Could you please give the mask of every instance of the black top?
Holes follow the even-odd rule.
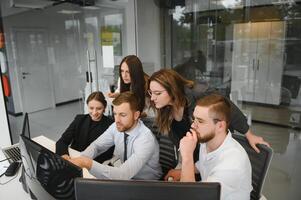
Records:
[[[181,121],[176,121],[178,120],[173,119],[171,126],[171,136],[170,138],[173,142],[176,147],[177,150],[179,147],[180,140],[183,138],[190,129],[191,125],[191,122],[189,118],[188,111],[188,106],[186,106],[184,110],[184,112],[183,117]],[[199,144],[197,144],[197,146],[194,151],[194,157],[195,163],[198,159],[199,155]]]
[[[190,129],[191,125],[191,123],[187,114],[187,107],[185,107],[183,117],[181,121],[178,121],[174,119],[173,120],[171,124],[171,131],[170,135],[173,142],[176,146],[178,149],[179,147],[179,143],[180,141],[186,134]]]
[[[56,153],[60,155],[68,154],[68,147],[71,143],[71,148],[79,151],[83,151],[107,129],[114,121],[108,117],[103,115],[101,121],[93,121],[87,113],[86,115],[77,115],[73,121],[65,131],[61,137],[56,144]],[[96,161],[101,163],[106,160],[110,159],[113,155],[114,147],[112,147],[94,159]]]

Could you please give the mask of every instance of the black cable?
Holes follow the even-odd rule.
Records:
[[[32,175],[29,166],[26,170],[24,166],[24,172],[25,174],[30,180],[35,179],[34,175]],[[29,162],[27,160],[25,156],[21,155],[22,158],[24,158],[24,161],[26,162],[27,166]],[[27,171],[29,168],[29,172],[30,174],[27,173]],[[22,161],[22,165],[25,166],[23,163]],[[21,165],[20,169],[22,167]]]
[[[0,185],[5,185],[15,179],[19,174],[20,168],[22,167],[19,167],[18,171],[14,177],[9,180],[5,182],[4,183],[0,182]],[[2,173],[0,177],[3,176],[4,172],[3,175]]]
[[[10,157],[2,160],[0,160],[0,162],[1,162],[11,159]]]

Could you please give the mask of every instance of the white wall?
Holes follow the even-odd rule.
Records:
[[[14,36],[14,30],[21,29],[29,30],[42,29],[48,33],[48,46],[44,46],[49,51],[48,59],[51,69],[51,74],[53,86],[52,86],[55,98],[55,103],[59,103],[76,99],[81,97],[80,90],[84,89],[85,81],[85,67],[82,63],[86,63],[85,59],[85,54],[81,53],[85,50],[80,47],[79,43],[82,39],[76,27],[72,29],[67,30],[64,22],[68,20],[77,19],[69,15],[58,14],[57,11],[60,7],[54,7],[43,11],[37,10],[32,10],[15,15],[8,16],[3,18],[3,23],[6,42],[8,67],[9,67],[9,73],[11,81],[12,94],[14,101],[14,108],[15,113],[22,112],[21,83],[20,66],[18,65],[18,61],[16,57],[16,42]]]
[[[74,24],[81,22],[77,19],[73,20],[70,16],[60,15],[55,15],[49,24],[49,34],[50,46],[48,47],[51,55],[50,58],[50,62],[53,67],[53,74],[55,97],[55,102],[58,103],[64,102],[80,98],[81,96],[81,90],[84,90],[85,84],[85,73],[87,65],[85,51],[86,47],[81,45],[83,38],[83,34],[81,28],[75,25],[73,28],[66,30],[65,21],[74,22]],[[81,18],[78,15],[77,18]]]
[[[156,71],[163,67],[161,64],[161,60],[160,37],[160,10],[154,3],[154,1],[146,0],[137,0],[137,21],[138,43],[138,55],[144,64],[145,71],[150,75],[150,71]]]
[[[1,77],[0,84],[0,131],[0,148],[3,147],[5,147],[11,145],[11,141],[10,136],[8,122],[6,109],[4,99],[2,87],[2,79]]]

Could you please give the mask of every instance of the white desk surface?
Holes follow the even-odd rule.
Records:
[[[2,184],[10,180],[11,180],[11,181],[4,185],[0,185],[0,199],[10,199],[27,200],[31,200],[29,194],[24,191],[22,185],[19,181],[19,178],[21,174],[21,170],[19,169],[18,173],[16,176],[12,177],[6,177],[5,175],[0,178],[0,183]],[[42,135],[37,137],[33,138],[33,140],[50,150],[54,152],[55,152],[55,141],[52,140]],[[83,169],[83,177],[88,178],[96,178],[90,174],[87,169]],[[69,153],[71,157],[77,157],[79,154],[79,152],[70,148],[69,149]],[[2,151],[0,149],[0,157],[1,159],[5,158]],[[13,180],[10,179],[14,178]]]
[[[0,199],[2,200],[6,199],[27,200],[31,200],[29,194],[24,191],[22,185],[19,181],[20,176],[21,174],[21,172],[20,167],[17,173],[18,174],[13,177],[6,177],[4,174],[0,179],[0,184],[1,182],[0,189]],[[5,158],[6,158],[3,153],[1,149],[0,152],[0,158],[1,160]],[[7,162],[3,165],[9,166],[9,163]]]

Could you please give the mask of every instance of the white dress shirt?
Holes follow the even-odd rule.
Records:
[[[252,184],[251,186],[252,179],[251,166],[250,161],[247,154],[244,149],[236,140],[232,138],[231,132],[229,131],[224,141],[220,147],[212,152],[207,153],[206,147],[206,143],[200,145],[199,161],[195,164],[200,173],[203,181],[208,182],[219,182],[221,185],[221,200],[250,200],[250,193],[252,190]]]
[[[95,161],[93,161],[90,171],[91,174],[98,178],[111,179],[119,179],[123,180],[136,179],[145,179],[156,180],[160,178],[162,174],[160,165],[159,164],[159,146],[157,141],[155,137],[151,131],[145,126],[141,120],[139,120],[135,128],[128,132],[125,132],[129,135],[127,139],[127,159],[124,163],[123,157],[124,151],[124,133],[117,130],[115,122],[97,139],[80,154],[93,159],[98,155],[102,153],[115,144],[114,156],[120,159],[121,163],[120,167],[114,167],[101,164]]]

